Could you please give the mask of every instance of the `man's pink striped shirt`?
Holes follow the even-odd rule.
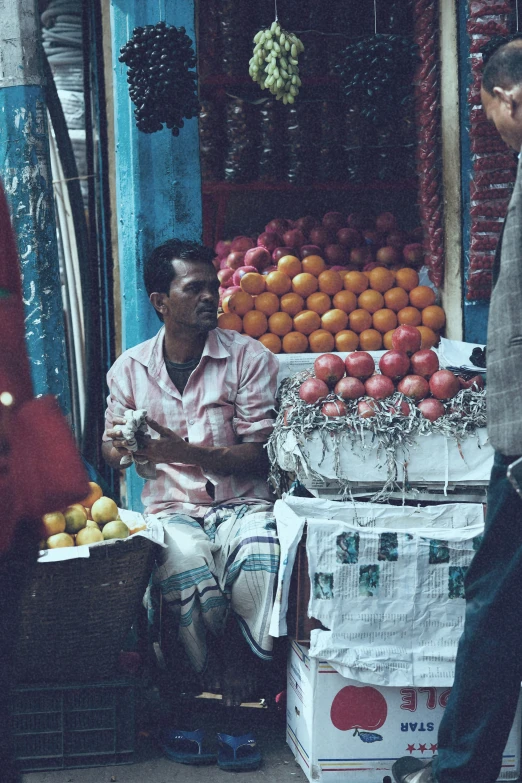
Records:
[[[272,431],[278,366],[277,359],[261,343],[234,331],[217,328],[209,332],[201,360],[191,375],[182,396],[169,378],[163,356],[164,332],[163,326],[156,336],[124,352],[114,364],[107,375],[109,391],[106,414],[106,429],[113,427],[113,416],[122,416],[126,409],[146,409],[150,417],[195,445],[224,447],[243,442],[265,442]],[[237,502],[241,500],[274,500],[265,480],[258,477],[204,473],[200,467],[180,464],[157,464],[157,478],[146,483],[141,497],[148,513],[185,513],[195,517],[202,517],[213,503]],[[206,490],[208,480],[214,485],[214,499]],[[152,438],[160,436],[149,429]]]

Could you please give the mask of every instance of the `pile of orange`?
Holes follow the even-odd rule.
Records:
[[[253,272],[246,273],[241,280],[241,289],[223,298],[223,311],[218,318],[218,327],[239,331],[258,339],[274,353],[288,353],[341,351],[390,349],[393,330],[401,324],[413,325],[421,331],[423,349],[438,344],[440,331],[445,325],[445,311],[435,303],[436,295],[430,287],[419,285],[419,277],[414,269],[406,267],[393,271],[384,267],[377,267],[367,272],[330,270],[320,256],[309,256],[301,261],[296,256],[285,256],[278,261],[277,270],[264,275]]]

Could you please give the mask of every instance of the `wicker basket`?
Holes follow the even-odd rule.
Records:
[[[84,682],[116,677],[118,657],[125,639],[136,617],[153,567],[156,545],[141,535],[127,541],[115,541],[107,545],[91,547],[89,558],[37,564],[34,577],[22,596],[22,612],[19,637],[16,645],[17,681],[27,683]]]

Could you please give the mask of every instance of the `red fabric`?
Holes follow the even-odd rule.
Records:
[[[8,549],[16,526],[23,519],[34,520],[35,526],[39,526],[41,515],[56,510],[88,495],[87,477],[71,433],[54,397],[50,396],[34,399],[24,335],[24,318],[20,275],[16,247],[4,194],[0,185],[0,393],[9,392],[15,400],[11,407],[0,405],[0,553]]]

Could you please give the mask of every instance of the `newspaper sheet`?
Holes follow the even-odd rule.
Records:
[[[482,505],[468,503],[446,504],[422,507],[400,506],[372,503],[342,502],[285,495],[283,500],[277,500],[274,509],[281,551],[277,589],[270,629],[271,635],[275,637],[287,634],[286,614],[288,607],[289,588],[298,544],[302,537],[306,522],[313,519],[336,520],[364,529],[380,527],[389,527],[395,530],[404,529],[456,529],[482,525],[483,514]]]
[[[327,630],[312,630],[310,656],[326,660],[345,677],[377,685],[423,687],[451,686],[453,680],[455,655],[464,620],[464,577],[479,543],[483,529],[481,505],[477,505],[477,524],[461,528],[408,529],[388,527],[361,528],[346,522],[307,519],[307,546],[311,592],[308,615],[318,619]]]

